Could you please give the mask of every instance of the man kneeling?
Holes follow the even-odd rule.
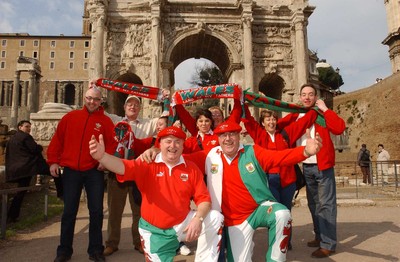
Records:
[[[182,130],[176,127],[169,127],[157,134],[161,151],[156,157],[154,162],[148,164],[140,160],[124,160],[105,153],[103,137],[99,135],[99,143],[93,135],[89,144],[90,152],[93,158],[97,160],[106,168],[116,174],[118,181],[135,181],[142,194],[141,218],[139,224],[139,231],[146,258],[151,261],[172,261],[179,246],[179,241],[193,241],[198,240],[195,261],[217,261],[219,253],[219,247],[223,222],[223,215],[217,211],[211,211],[211,199],[203,179],[203,174],[195,164],[182,157],[183,145],[186,135]],[[192,211],[189,206],[192,198],[197,206],[197,211]]]

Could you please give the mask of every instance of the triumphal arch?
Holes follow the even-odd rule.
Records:
[[[174,88],[174,69],[182,62],[190,58],[205,58],[215,63],[223,74],[226,82],[234,82],[255,92],[262,92],[268,96],[290,102],[295,100],[300,86],[311,80],[310,56],[307,41],[307,29],[308,19],[315,8],[308,5],[308,0],[199,0],[195,1],[177,0],[85,0],[84,29],[90,30],[92,36],[89,78],[107,78],[158,87]],[[123,98],[121,93],[109,92],[108,99],[110,112],[121,113]]]

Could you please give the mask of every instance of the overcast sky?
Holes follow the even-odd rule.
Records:
[[[309,49],[318,53],[319,59],[326,59],[334,68],[338,67],[345,83],[341,88],[342,91],[348,92],[369,86],[374,83],[376,78],[385,78],[391,74],[390,62],[388,55],[388,47],[381,44],[382,40],[388,35],[385,10],[383,0],[310,0],[309,4],[317,7],[310,18],[308,27]],[[0,0],[0,33],[28,33],[32,35],[81,35],[82,29],[83,0]],[[189,87],[188,82],[193,72],[193,62],[188,62],[190,66],[180,65],[175,72],[176,78],[176,87],[180,88]]]

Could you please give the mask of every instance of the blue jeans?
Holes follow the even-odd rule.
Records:
[[[281,186],[280,179],[280,175],[278,174],[268,174],[268,179],[269,187],[273,195],[278,202],[284,205],[285,205],[290,211],[292,206],[292,202],[296,189],[296,184],[295,182],[283,188]]]
[[[87,251],[90,256],[99,253],[103,253],[104,248],[102,238],[103,214],[104,179],[104,174],[102,171],[98,171],[96,168],[85,171],[77,171],[66,167],[63,172],[62,179],[64,191],[64,210],[61,222],[61,227],[60,244],[57,249],[57,256],[63,255],[67,256],[71,256],[73,252],[73,241],[76,218],[79,206],[82,189],[84,187],[86,191],[89,214],[89,242]]]
[[[333,251],[336,249],[337,241],[336,225],[337,221],[336,186],[334,172],[334,168],[330,168],[325,170],[318,170],[317,165],[309,165],[303,164],[303,170],[306,180],[306,186],[308,205],[312,217],[314,228],[315,238],[321,241],[319,247]]]

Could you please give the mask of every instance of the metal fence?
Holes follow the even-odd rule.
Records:
[[[375,195],[379,195],[379,193],[400,193],[399,189],[400,183],[400,160],[394,160],[392,161],[371,161],[370,164],[371,184],[369,185],[363,183],[363,175],[360,167],[358,166],[357,161],[346,161],[336,162],[335,169],[335,174],[337,189],[346,192],[353,193],[358,199],[364,192],[369,192],[370,195],[373,191]]]

